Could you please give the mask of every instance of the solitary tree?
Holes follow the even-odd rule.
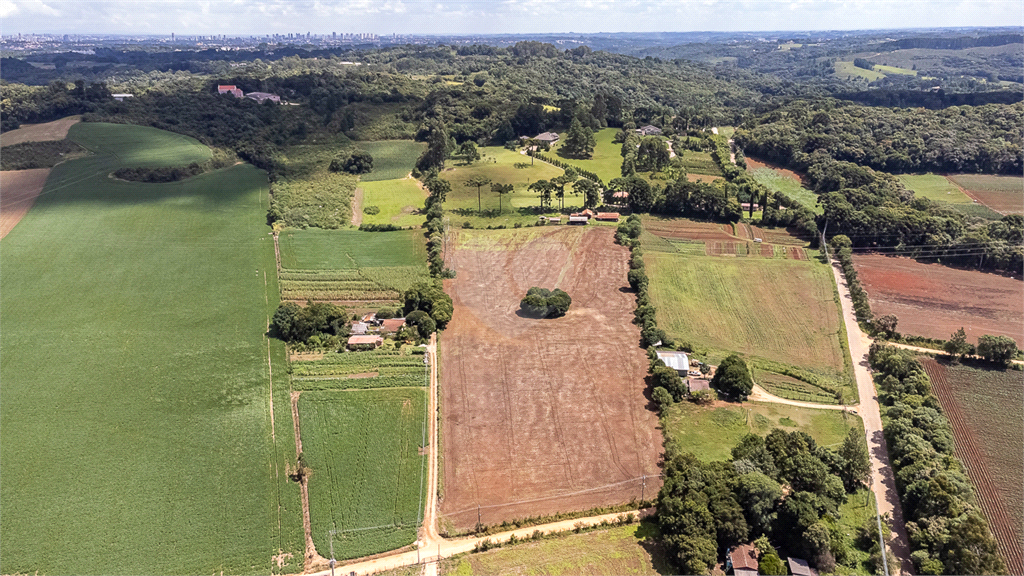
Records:
[[[558,176],[552,179],[551,182],[556,189],[556,196],[560,202],[560,209],[564,209],[564,204],[565,186],[574,182],[578,179],[578,175],[575,169],[571,168],[566,169],[564,174]]]
[[[458,154],[468,163],[475,161],[480,159],[480,154],[475,143],[471,141],[466,141],[460,146]]]
[[[844,466],[842,472],[842,479],[848,491],[853,492],[862,485],[867,483],[870,477],[870,463],[866,443],[862,434],[855,428],[851,428],[840,449],[839,455],[844,460]]]
[[[877,318],[874,322],[874,326],[877,331],[884,334],[888,337],[892,337],[895,333],[898,322],[897,316],[893,314],[888,314]]]
[[[1013,358],[1018,352],[1015,341],[1007,336],[1000,336],[984,335],[978,338],[977,353],[988,361],[1002,364],[1008,366]]]
[[[710,385],[727,396],[741,400],[745,400],[752,390],[753,382],[746,364],[740,357],[734,354],[725,358],[718,367]]]
[[[424,185],[428,190],[435,203],[443,203],[446,199],[447,194],[451,191],[451,183],[435,175],[427,180]]]
[[[963,326],[951,335],[949,340],[943,346],[945,352],[951,356],[954,362],[959,362],[965,355],[970,353],[972,347],[967,341],[966,335]]]
[[[514,191],[514,187],[512,184],[508,184],[492,183],[491,188],[492,192],[498,194],[499,200],[499,215],[502,211],[501,204],[501,199],[503,195],[511,193]]]
[[[552,194],[554,187],[550,181],[545,179],[542,179],[529,185],[528,190],[535,192],[539,195],[541,206],[543,208],[549,206],[551,202]]]
[[[478,191],[478,212],[482,212],[481,188],[491,183],[489,178],[482,176],[476,176],[465,181],[463,185],[470,186],[475,186]]]
[[[596,206],[600,199],[600,189],[596,183],[587,178],[581,178],[574,183],[574,193],[582,193],[584,196],[584,208],[592,208]]]

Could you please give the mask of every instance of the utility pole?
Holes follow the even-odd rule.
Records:
[[[645,493],[646,479],[646,475],[644,475],[643,478],[642,488],[641,497],[641,502],[645,501],[644,500]]]
[[[331,571],[331,576],[334,576],[334,570],[336,563],[333,548],[333,537],[337,532],[336,528],[329,531],[330,552],[331,556],[329,564]]]
[[[887,556],[885,543],[883,535],[880,514],[876,504],[876,518],[878,526],[881,553],[883,558],[883,572],[884,576],[889,576],[887,561]],[[873,489],[874,478],[871,476],[871,483]]]

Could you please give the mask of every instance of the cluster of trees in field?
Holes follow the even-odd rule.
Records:
[[[531,287],[527,292],[526,296],[521,300],[520,307],[525,315],[537,318],[557,318],[565,315],[571,305],[571,296],[560,289],[550,290],[538,287]]]
[[[954,362],[959,362],[964,356],[976,354],[987,361],[1007,367],[1017,355],[1019,351],[1014,340],[1006,336],[983,335],[978,337],[976,346],[969,343],[963,327],[954,332],[943,346],[943,350],[951,357]]]
[[[104,83],[92,83],[88,85],[82,80],[78,80],[71,86],[64,82],[54,82],[48,85],[35,87],[4,82],[0,86],[0,94],[2,101],[0,108],[0,130],[7,131],[18,128],[22,123],[40,123],[58,119],[64,117],[94,111],[111,101],[111,92]],[[4,58],[4,66],[12,59]]]
[[[0,170],[21,170],[52,167],[71,156],[85,154],[86,150],[77,144],[69,140],[26,142],[3,147],[3,152],[0,156]]]
[[[931,392],[931,383],[923,368],[911,352],[889,346],[873,344],[868,358],[880,377],[879,387],[885,436],[900,496],[912,552],[911,557],[917,574],[1005,574],[1005,567],[996,550],[996,544],[987,523],[978,507],[973,488],[961,462],[954,453],[953,433],[937,399]]]
[[[438,329],[444,329],[451,320],[454,311],[452,298],[444,292],[439,279],[414,285],[402,294],[403,308],[407,323],[418,327],[420,334],[424,337]]]
[[[120,168],[113,173],[114,177],[128,181],[152,183],[162,183],[180,181],[201,174],[233,165],[238,160],[235,154],[224,149],[214,148],[212,152],[212,158],[205,162],[194,162],[186,166],[157,167],[153,168],[145,167],[136,167]]]
[[[755,539],[762,553],[759,574],[786,574],[774,546],[778,546],[791,555],[805,558],[821,572],[833,572],[837,565],[849,561],[853,549],[870,550],[877,559],[877,570],[882,568],[875,518],[870,519],[852,538],[839,523],[839,508],[851,494],[865,487],[870,471],[867,447],[861,432],[852,427],[842,445],[836,450],[820,446],[806,433],[775,429],[764,438],[748,433],[732,450],[730,461],[703,462],[672,441],[667,442],[664,468],[665,480],[658,497],[658,521],[661,531],[661,539],[677,569],[686,574],[706,574],[728,549]]]
[[[341,340],[348,336],[350,329],[349,316],[345,308],[329,303],[308,301],[305,307],[293,302],[282,302],[273,315],[271,323],[278,337],[290,343],[307,345],[316,348],[341,348],[344,344]]]
[[[969,172],[1020,174],[1024,169],[1024,155],[1020,127],[1024,122],[1024,104],[952,107],[937,111],[910,109],[864,107],[825,99],[813,101],[796,101],[747,121],[734,136],[736,143],[748,154],[805,172],[816,160],[816,155],[825,154],[835,160],[850,162],[880,170],[899,172],[912,171]]]

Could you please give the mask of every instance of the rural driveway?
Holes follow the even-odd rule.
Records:
[[[856,408],[852,408],[844,405],[833,405],[792,400],[779,397],[771,394],[757,384],[755,384],[748,398],[749,401],[767,402],[807,408],[833,410],[849,410],[856,411]]]
[[[832,268],[838,289],[860,401],[857,411],[864,423],[871,461],[871,488],[875,495],[879,514],[890,513],[892,525],[892,552],[900,561],[902,574],[913,574],[913,566],[910,560],[909,542],[885,440],[883,435],[879,404],[868,362],[868,352],[871,340],[860,330],[853,309],[852,300],[847,283],[837,264],[833,261]]]

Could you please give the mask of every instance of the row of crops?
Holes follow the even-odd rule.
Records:
[[[400,267],[374,267],[351,269],[327,270],[301,270],[287,269],[280,271],[281,299],[290,300],[339,301],[375,301],[396,302],[402,293],[416,283],[428,279],[426,268],[419,266],[402,266]]]
[[[358,389],[409,387],[426,387],[426,369],[422,349],[413,349],[408,355],[400,351],[348,352],[326,354],[322,359],[307,361],[296,361],[291,364],[293,388],[297,390]]]

